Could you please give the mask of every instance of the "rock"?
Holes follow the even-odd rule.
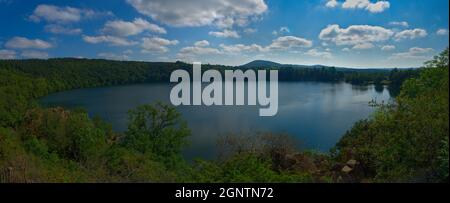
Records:
[[[349,173],[354,170],[352,168],[348,166],[344,166],[341,171],[348,174]]]
[[[352,159],[350,160],[346,163],[349,167],[354,168],[358,163],[356,160]]]
[[[319,170],[318,169],[313,158],[307,155],[303,154],[298,154],[294,155],[296,160],[296,164],[292,167],[298,170],[310,172],[308,173],[315,173]]]
[[[331,171],[340,172],[341,170],[345,165],[341,163],[337,163],[333,165],[331,169]]]
[[[282,169],[288,169],[295,165],[297,162],[297,160],[295,156],[291,155],[286,155],[282,161],[281,160],[281,164],[280,164]]]
[[[336,182],[340,183],[344,181],[343,180],[342,176],[338,176],[336,180]]]

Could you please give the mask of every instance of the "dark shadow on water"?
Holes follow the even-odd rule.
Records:
[[[384,85],[380,84],[375,84],[374,87],[375,87],[375,91],[378,93],[382,93],[384,90]]]
[[[285,133],[303,142],[304,149],[327,152],[355,122],[368,117],[375,109],[368,105],[371,100],[388,101],[390,97],[387,91],[378,91],[372,86],[357,86],[344,83],[339,84],[307,82],[309,83],[295,82],[286,83],[282,82],[279,85],[279,103],[278,114],[273,117],[259,117],[259,106],[214,106],[210,107],[202,106],[181,106],[176,108],[183,116],[192,132],[191,141],[191,146],[185,150],[185,157],[190,158],[200,157],[207,159],[216,157],[216,146],[217,140],[220,135],[231,133],[265,131],[263,132]],[[114,131],[124,132],[127,128],[128,120],[128,111],[144,104],[149,104],[159,101],[170,103],[169,96],[172,86],[165,84],[142,84],[134,85],[84,89],[62,92],[50,95],[41,99],[41,103],[45,106],[57,106],[70,107],[79,106],[85,108],[91,116],[98,115],[113,126]]]

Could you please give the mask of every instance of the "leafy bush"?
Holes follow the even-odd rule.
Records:
[[[419,77],[407,80],[402,87],[400,95],[396,99],[395,105],[381,107],[371,119],[359,122],[343,137],[336,147],[336,158],[341,161],[355,159],[361,162],[365,170],[366,176],[380,182],[443,182],[448,181],[448,162],[449,114],[448,103],[449,99],[448,78],[448,48],[433,60],[427,63]]]
[[[126,136],[123,141],[126,147],[142,153],[151,153],[157,156],[157,158],[167,164],[167,166],[172,167],[183,161],[181,155],[181,151],[188,143],[186,139],[190,134],[190,131],[187,126],[186,123],[181,120],[181,116],[174,107],[160,103],[153,105],[143,105],[129,112],[130,122]]]

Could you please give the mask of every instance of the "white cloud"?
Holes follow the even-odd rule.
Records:
[[[343,48],[342,51],[347,52],[351,51],[350,50],[349,48]]]
[[[369,4],[370,2],[367,0],[345,0],[345,1],[342,6],[343,8],[350,9],[358,8],[359,9],[366,8]]]
[[[448,35],[449,33],[448,29],[446,29],[442,28],[442,29],[437,30],[436,34],[438,35],[442,35],[440,36],[444,35]]]
[[[371,43],[359,43],[361,44],[357,44],[352,47],[352,49],[361,50],[370,49],[374,48],[374,45]]]
[[[330,59],[334,57],[333,56],[331,52],[327,51],[320,51],[317,49],[312,49],[308,50],[305,54],[306,55],[314,57],[318,57],[326,59]]]
[[[393,54],[389,59],[425,59],[429,58],[428,55],[429,53],[435,50],[431,48],[423,48],[417,47],[413,47],[409,49],[408,52],[402,52]]]
[[[424,48],[416,47],[412,47],[414,48],[410,48],[409,51],[410,53],[417,54],[422,54],[430,52],[434,50],[435,49],[429,48]]]
[[[7,48],[16,49],[47,49],[52,47],[52,44],[43,40],[37,39],[30,39],[23,37],[14,37],[5,43],[5,47]]]
[[[390,3],[387,1],[378,1],[375,3],[371,3],[366,7],[366,11],[367,10],[372,13],[380,13],[384,11],[389,8],[390,8]]]
[[[290,33],[290,29],[288,27],[284,26],[282,27],[280,27],[279,30],[275,30],[271,33],[276,36],[277,35],[287,34]]]
[[[36,59],[45,59],[49,58],[49,56],[47,52],[38,51],[32,50],[26,50],[22,52],[21,55],[23,58]]]
[[[61,24],[78,22],[83,19],[92,18],[96,16],[109,15],[113,14],[110,12],[97,12],[92,10],[86,9],[82,9],[71,7],[60,7],[52,5],[41,4],[36,7],[33,13],[29,18],[31,20],[35,22],[46,21],[52,23],[59,23]]]
[[[226,18],[222,20],[221,20],[216,23],[216,26],[223,29],[224,28],[229,28],[233,27],[233,25],[235,22],[233,18]]]
[[[221,28],[231,28],[233,25],[244,26],[248,24],[248,22],[266,12],[268,8],[264,0],[207,0],[192,0],[188,1],[184,0],[127,0],[127,2],[135,8],[141,14],[149,16],[155,20],[168,25],[180,27],[193,27],[211,25],[215,25]]]
[[[135,18],[134,21],[130,22],[120,20],[110,21],[106,22],[102,31],[108,34],[120,36],[127,36],[136,35],[141,33],[145,31],[149,31],[154,33],[165,34],[167,33],[165,29],[155,24],[150,23],[147,21],[141,18]]]
[[[312,41],[297,37],[293,36],[284,36],[273,40],[271,44],[266,46],[263,46],[256,44],[247,45],[243,44],[232,44],[228,45],[224,44],[220,44],[219,48],[215,48],[209,47],[209,42],[205,41],[199,41],[193,44],[194,46],[185,47],[181,49],[177,56],[182,59],[191,60],[197,56],[208,55],[217,55],[222,54],[233,55],[240,54],[244,52],[249,52],[256,53],[274,51],[283,51],[290,50],[296,48],[306,48],[312,46]],[[324,56],[322,57],[327,57],[325,53],[316,53]]]
[[[396,26],[398,26],[409,27],[409,23],[405,21],[393,21],[389,23],[389,25]]]
[[[194,47],[185,47],[181,49],[179,55],[178,53],[178,57],[183,58],[187,58],[196,56],[201,55],[219,54],[221,53],[218,49],[207,47],[198,47],[192,46]]]
[[[82,14],[81,10],[76,8],[70,7],[59,7],[51,5],[46,5],[42,4],[44,5],[38,5],[35,9],[33,13],[30,17],[30,19],[36,22],[38,22],[42,20],[45,20],[49,22],[64,23],[73,22],[77,22],[81,20],[81,16]]]
[[[290,33],[290,29],[289,28],[284,26],[285,27],[281,27],[280,30],[281,33]]]
[[[261,52],[266,51],[268,50],[259,45],[255,44],[249,45],[239,44],[229,45],[221,44],[220,46],[224,52],[228,53],[237,54],[241,53],[242,52]]]
[[[84,35],[83,38],[84,41],[88,43],[94,44],[105,43],[109,43],[110,45],[117,46],[128,46],[135,45],[136,43],[136,42],[128,40],[124,38],[106,35],[94,36],[88,36]]]
[[[293,48],[297,48],[301,47],[306,48],[310,47],[313,45],[312,41],[306,39],[293,36],[282,36],[284,37],[280,37],[272,41],[272,44],[267,47],[270,50],[285,50]]]
[[[390,3],[387,1],[382,1],[384,0],[378,1],[377,1],[374,3],[368,0],[344,0],[346,1],[342,4],[342,8],[347,9],[364,9],[372,13],[379,13],[384,11],[389,8],[390,8]],[[329,3],[328,1],[327,5]]]
[[[133,51],[129,49],[127,50],[126,50],[122,53],[128,55],[133,53]]]
[[[293,36],[283,36],[273,40],[271,44],[266,46],[263,46],[256,44],[247,45],[243,44],[235,44],[229,45],[221,44],[220,47],[222,49],[222,53],[233,54],[238,54],[242,52],[262,52],[277,51],[281,51],[290,50],[296,48],[308,48],[313,45],[312,41],[306,39]]]
[[[244,28],[244,33],[249,34],[251,34],[257,32],[257,29],[251,28],[246,28],[245,30]]]
[[[422,29],[413,29],[411,30],[406,30],[396,33],[394,38],[395,38],[396,41],[399,41],[405,39],[413,39],[426,37],[428,35],[426,30]]]
[[[202,41],[198,41],[194,43],[194,46],[199,47],[205,47],[210,45],[210,43],[206,40],[200,40]]]
[[[327,4],[326,2],[326,7],[330,8],[334,8],[337,7],[339,3],[338,4],[337,0],[328,0]]]
[[[97,56],[104,59],[115,60],[124,61],[129,60],[129,56],[125,54],[117,54],[109,52],[105,52],[107,53],[99,53]]]
[[[209,41],[208,43],[204,43],[208,41],[203,40],[205,41],[200,41],[195,43],[194,46],[185,47],[181,49],[177,55],[178,58],[185,60],[194,60],[192,59],[198,56],[209,55],[215,55],[223,53],[219,50],[214,48],[209,47]]]
[[[80,34],[82,33],[82,29],[78,28],[67,28],[67,27],[56,24],[48,24],[50,25],[46,25],[44,29],[45,29],[45,31],[50,33],[57,34],[75,35]]]
[[[170,40],[162,38],[157,37],[153,37],[151,38],[144,38],[142,39],[142,43],[141,47],[144,49],[142,51],[145,53],[164,53],[169,51],[168,45],[169,46],[177,45],[180,42],[176,40]]]
[[[336,25],[329,25],[324,29],[320,32],[319,37],[321,40],[333,42],[337,45],[358,45],[362,44],[380,42],[384,41],[389,40],[394,33],[390,30],[379,26],[359,25],[353,25],[346,28],[340,28],[340,26],[335,24]]]
[[[381,50],[384,51],[390,51],[395,49],[397,48],[393,45],[385,45],[381,47]]]
[[[15,59],[16,57],[16,52],[12,50],[8,50],[2,49],[4,50],[0,50],[0,59]]]
[[[224,31],[220,31],[212,32],[214,31],[209,32],[209,35],[216,36],[214,37],[227,38],[240,38],[240,36],[236,31],[230,30],[222,30]]]

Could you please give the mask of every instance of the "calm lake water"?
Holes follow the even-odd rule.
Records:
[[[340,138],[358,120],[368,118],[375,109],[368,104],[372,100],[388,102],[391,98],[387,89],[381,90],[371,86],[355,86],[344,83],[335,84],[311,82],[279,82],[279,103],[278,114],[273,117],[259,117],[259,106],[216,106],[212,107],[200,106],[187,106],[177,107],[192,130],[191,144],[185,152],[185,156],[190,159],[195,157],[208,158],[214,158],[217,137],[229,133],[264,132],[287,133],[300,141],[303,149],[317,150],[326,152],[337,143]],[[98,115],[113,125],[115,131],[125,131],[127,127],[127,111],[143,104],[147,104],[159,101],[170,103],[169,95],[172,85],[166,84],[141,84],[98,88],[80,89],[56,93],[42,98],[41,103],[45,106],[62,106],[67,108],[82,107],[86,109],[91,116]]]

